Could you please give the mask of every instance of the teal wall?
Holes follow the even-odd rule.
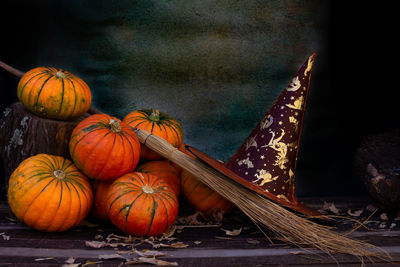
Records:
[[[106,113],[122,118],[131,110],[145,108],[158,108],[179,120],[184,128],[184,141],[222,160],[227,160],[238,148],[308,56],[313,52],[317,52],[303,132],[297,178],[297,190],[299,195],[347,194],[359,188],[351,172],[351,156],[355,138],[346,139],[341,130],[342,123],[337,117],[340,112],[339,100],[333,89],[336,79],[331,72],[331,62],[337,62],[330,52],[334,49],[331,42],[332,14],[332,1],[313,0],[301,1],[286,0],[282,1],[239,0],[213,1],[208,0],[168,1],[121,0],[83,1],[33,1],[11,0],[3,1],[6,17],[1,18],[6,41],[2,43],[1,55],[3,60],[24,71],[37,66],[51,66],[63,68],[79,76],[87,82],[92,89],[94,105]],[[17,80],[4,79],[2,95],[11,101]],[[327,144],[334,145],[333,152],[327,153],[321,148]],[[338,186],[338,180],[347,184],[342,187]],[[331,192],[326,187],[336,188]]]

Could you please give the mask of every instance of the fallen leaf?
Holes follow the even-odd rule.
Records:
[[[233,239],[230,237],[226,237],[217,236],[214,238],[218,239],[229,240]]]
[[[95,240],[99,240],[105,238],[100,234],[96,234],[94,238]]]
[[[142,250],[141,252],[137,251],[139,256],[148,257],[154,257],[165,256],[165,253],[159,252],[161,251],[149,250]]]
[[[381,229],[383,228],[387,228],[385,227],[387,226],[385,222],[381,222],[383,223],[380,223],[378,227]]]
[[[99,255],[98,258],[101,259],[105,260],[114,259],[126,259],[126,258],[118,254],[114,253],[115,254],[107,254]]]
[[[348,215],[355,217],[359,217],[364,211],[364,209],[357,210],[353,212],[349,209],[347,212]]]
[[[170,262],[162,260],[161,260],[154,258],[140,257],[129,261],[125,262],[125,265],[129,265],[146,263],[161,266],[176,266],[179,264],[176,262]]]
[[[253,244],[259,244],[260,242],[260,241],[250,238],[249,237],[246,241],[248,242],[246,243]]]
[[[47,257],[45,258],[38,258],[34,260],[36,261],[44,261],[56,259],[53,257]]]
[[[102,261],[98,261],[94,262],[94,261],[87,260],[84,264],[80,265],[83,266],[81,267],[91,265],[98,264],[102,263]]]
[[[382,213],[380,216],[380,219],[384,221],[387,221],[389,219],[386,213]]]
[[[324,201],[324,206],[323,204],[322,210],[329,211],[337,215],[338,214],[340,213],[340,210],[336,208],[336,207],[333,202],[331,203],[327,203],[329,202]]]
[[[100,248],[108,246],[108,244],[106,242],[102,241],[85,241],[85,245],[88,247],[96,248]]]
[[[74,263],[70,264],[64,264],[60,267],[77,267],[81,266],[81,263]]]
[[[226,235],[231,236],[236,236],[240,235],[240,234],[242,230],[242,228],[231,230],[233,231],[221,228],[220,229],[220,230],[225,231]]]
[[[392,229],[398,225],[396,223],[392,223],[390,226],[390,229]]]
[[[6,235],[5,232],[1,232],[3,233],[0,233],[0,235],[3,239],[4,240],[8,241],[9,239],[10,241],[10,236]]]
[[[170,247],[173,248],[180,248],[178,249],[184,248],[186,248],[190,245],[186,244],[182,243],[184,242],[178,242],[170,244]]]
[[[71,257],[69,258],[65,261],[65,263],[70,264],[76,263],[75,262],[75,258]]]
[[[197,245],[201,244],[203,242],[201,241],[194,241],[193,243]]]

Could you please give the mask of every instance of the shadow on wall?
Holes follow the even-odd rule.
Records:
[[[181,121],[184,128],[184,141],[219,159],[226,160],[235,152],[308,56],[313,52],[317,52],[303,132],[297,175],[298,196],[322,195],[363,194],[362,189],[352,173],[352,154],[359,140],[364,134],[388,128],[388,124],[378,120],[381,112],[393,112],[389,106],[375,113],[367,108],[381,96],[361,96],[362,103],[357,102],[361,88],[356,81],[344,83],[342,78],[355,79],[351,73],[360,58],[356,51],[358,42],[350,36],[347,40],[356,58],[352,60],[343,41],[343,34],[353,34],[346,23],[353,23],[350,11],[355,9],[348,6],[346,11],[332,1],[167,1],[39,1],[8,0],[4,2],[6,17],[2,17],[8,41],[2,44],[1,59],[22,70],[26,71],[36,66],[53,66],[66,69],[84,79],[92,89],[95,107],[121,118],[133,109],[158,108]],[[0,72],[2,108],[16,100],[14,89],[18,80]],[[365,126],[370,117],[375,119],[374,128]]]

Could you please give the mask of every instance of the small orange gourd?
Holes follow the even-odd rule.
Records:
[[[142,110],[137,110],[130,113],[123,119],[123,122],[127,123],[129,126],[143,130],[160,137],[169,142],[173,146],[177,148],[182,144],[183,140],[183,133],[181,124],[175,119],[166,114],[154,109],[144,109]],[[141,159],[148,160],[155,160],[163,158],[156,153],[152,151],[145,146],[141,144]]]
[[[64,231],[79,224],[89,213],[93,198],[92,188],[88,180],[75,166],[71,161],[62,157],[43,154],[39,154],[23,160],[12,174],[9,180],[8,197],[8,202],[11,210],[17,218],[29,226],[41,231],[54,232],[59,232]]]
[[[33,113],[39,116],[47,118],[63,120],[70,120],[78,117],[86,113],[90,109],[92,95],[88,86],[83,80],[67,71],[50,67],[37,67],[24,74],[20,80],[17,89],[17,97],[24,106]]]

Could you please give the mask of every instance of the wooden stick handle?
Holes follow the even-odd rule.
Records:
[[[0,62],[0,67],[12,74],[18,77],[22,77],[25,73],[17,69],[16,69],[1,61]]]

